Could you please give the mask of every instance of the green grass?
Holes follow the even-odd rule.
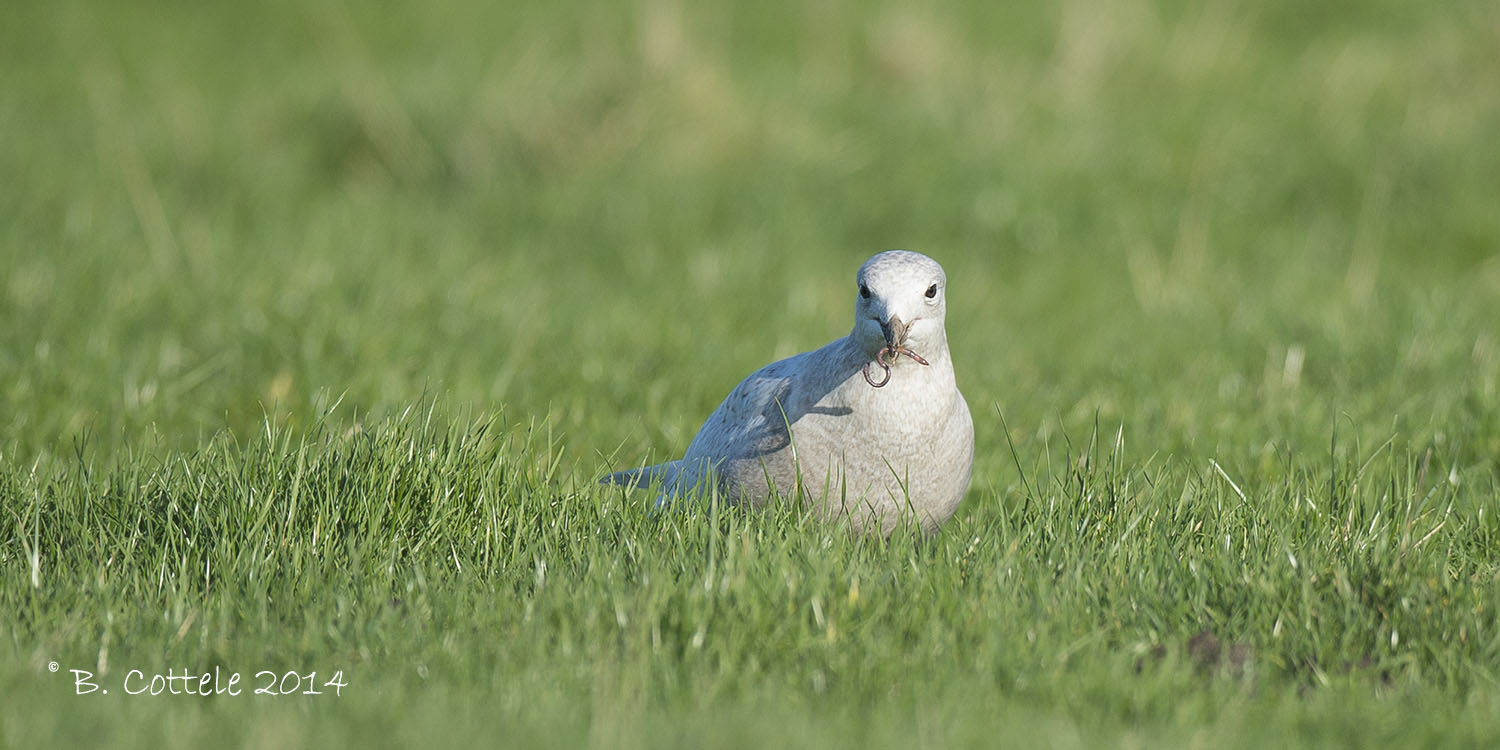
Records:
[[[592,5],[451,3],[432,9],[317,2],[215,7],[175,2],[13,4],[0,28],[0,618],[0,745],[165,747],[458,743],[546,746],[1490,747],[1500,740],[1500,76],[1494,3],[1074,3],[1046,6],[663,2]],[[795,514],[650,514],[648,498],[594,485],[602,471],[676,456],[717,401],[750,370],[847,332],[857,263],[885,247],[919,248],[944,262],[952,279],[948,325],[960,384],[976,415],[975,483],[958,514],[935,539],[862,540]],[[341,696],[123,696],[126,673],[213,670],[343,673]],[[76,696],[69,669],[91,670],[111,694]]]

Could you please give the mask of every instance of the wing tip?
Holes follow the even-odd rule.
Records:
[[[602,485],[612,485],[623,486],[629,489],[643,488],[653,484],[664,484],[670,480],[674,463],[668,463],[618,471],[607,474],[600,478],[598,483]]]

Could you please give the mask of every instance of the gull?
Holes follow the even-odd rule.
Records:
[[[915,523],[930,534],[954,514],[970,483],[974,443],[972,417],[956,383],[944,326],[948,280],[942,267],[923,253],[893,249],[870,257],[857,271],[854,326],[848,335],[817,349],[769,364],[740,382],[706,420],[680,460],[608,474],[600,483],[659,489],[658,507],[695,493],[760,510],[785,500],[828,519],[848,522],[857,532],[888,535],[903,524]]]

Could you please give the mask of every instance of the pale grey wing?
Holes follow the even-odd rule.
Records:
[[[779,450],[789,442],[787,423],[799,396],[798,379],[809,353],[804,353],[769,365],[750,375],[734,389],[704,423],[686,451],[682,476],[684,489],[703,480],[705,471],[715,471],[726,461],[759,457]]]
[[[726,460],[756,455],[758,451],[772,450],[786,442],[786,430],[781,407],[791,391],[798,360],[807,355],[800,355],[767,366],[749,376],[732,391],[704,423],[689,446],[683,459],[662,464],[614,472],[601,478],[600,483],[644,489],[654,485],[660,488],[657,506],[667,504],[672,498],[718,481],[713,472]]]

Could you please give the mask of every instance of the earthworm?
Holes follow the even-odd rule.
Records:
[[[874,363],[879,365],[884,371],[884,378],[877,383],[871,376],[868,363],[864,364],[863,373],[865,378],[870,385],[877,388],[884,387],[891,378],[890,369],[898,357],[903,354],[911,358],[915,361],[925,366],[930,365],[926,360],[904,345],[899,345],[893,348],[889,346],[883,347],[876,355]],[[885,361],[888,354],[890,358],[890,362]]]

